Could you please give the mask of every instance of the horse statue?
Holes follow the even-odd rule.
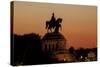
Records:
[[[61,28],[61,26],[62,18],[58,18],[57,21],[55,17],[54,18],[54,13],[53,13],[50,21],[46,21],[46,27],[45,27],[47,30],[47,32],[50,32],[48,31],[53,32],[54,29],[54,32],[59,32],[59,28]]]

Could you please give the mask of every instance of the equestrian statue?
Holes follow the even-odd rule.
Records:
[[[61,25],[62,21],[62,18],[60,18],[56,19],[54,15],[54,13],[52,13],[52,15],[51,20],[47,21],[46,22],[46,27],[45,27],[47,30],[47,32],[51,32],[52,33],[53,32],[58,33],[60,28],[61,29],[62,29]]]

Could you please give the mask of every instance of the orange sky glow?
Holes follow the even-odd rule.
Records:
[[[95,6],[91,6],[75,5],[59,4],[42,3],[25,2],[14,2],[14,19],[13,23],[14,27],[14,33],[22,35],[25,34],[32,33],[36,33],[42,36],[43,37],[47,31],[46,32],[45,26],[45,22],[51,18],[53,12],[55,13],[55,17],[58,18],[63,18],[62,25],[62,30],[60,31],[64,36],[67,40],[67,47],[74,46],[72,47],[79,48],[81,47],[86,48],[92,48],[97,47],[97,7]]]

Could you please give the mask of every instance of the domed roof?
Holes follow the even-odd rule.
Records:
[[[42,40],[46,40],[57,39],[61,39],[66,40],[64,36],[60,33],[58,32],[59,33],[52,32],[54,33],[46,33],[42,39]]]

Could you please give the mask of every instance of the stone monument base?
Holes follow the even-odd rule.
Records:
[[[42,48],[43,52],[50,54],[49,55],[50,61],[55,62],[71,62],[75,61],[75,57],[71,54],[69,52],[66,48],[67,42],[67,41],[63,35],[59,32],[57,33],[54,32],[50,33],[46,33],[42,39]]]

